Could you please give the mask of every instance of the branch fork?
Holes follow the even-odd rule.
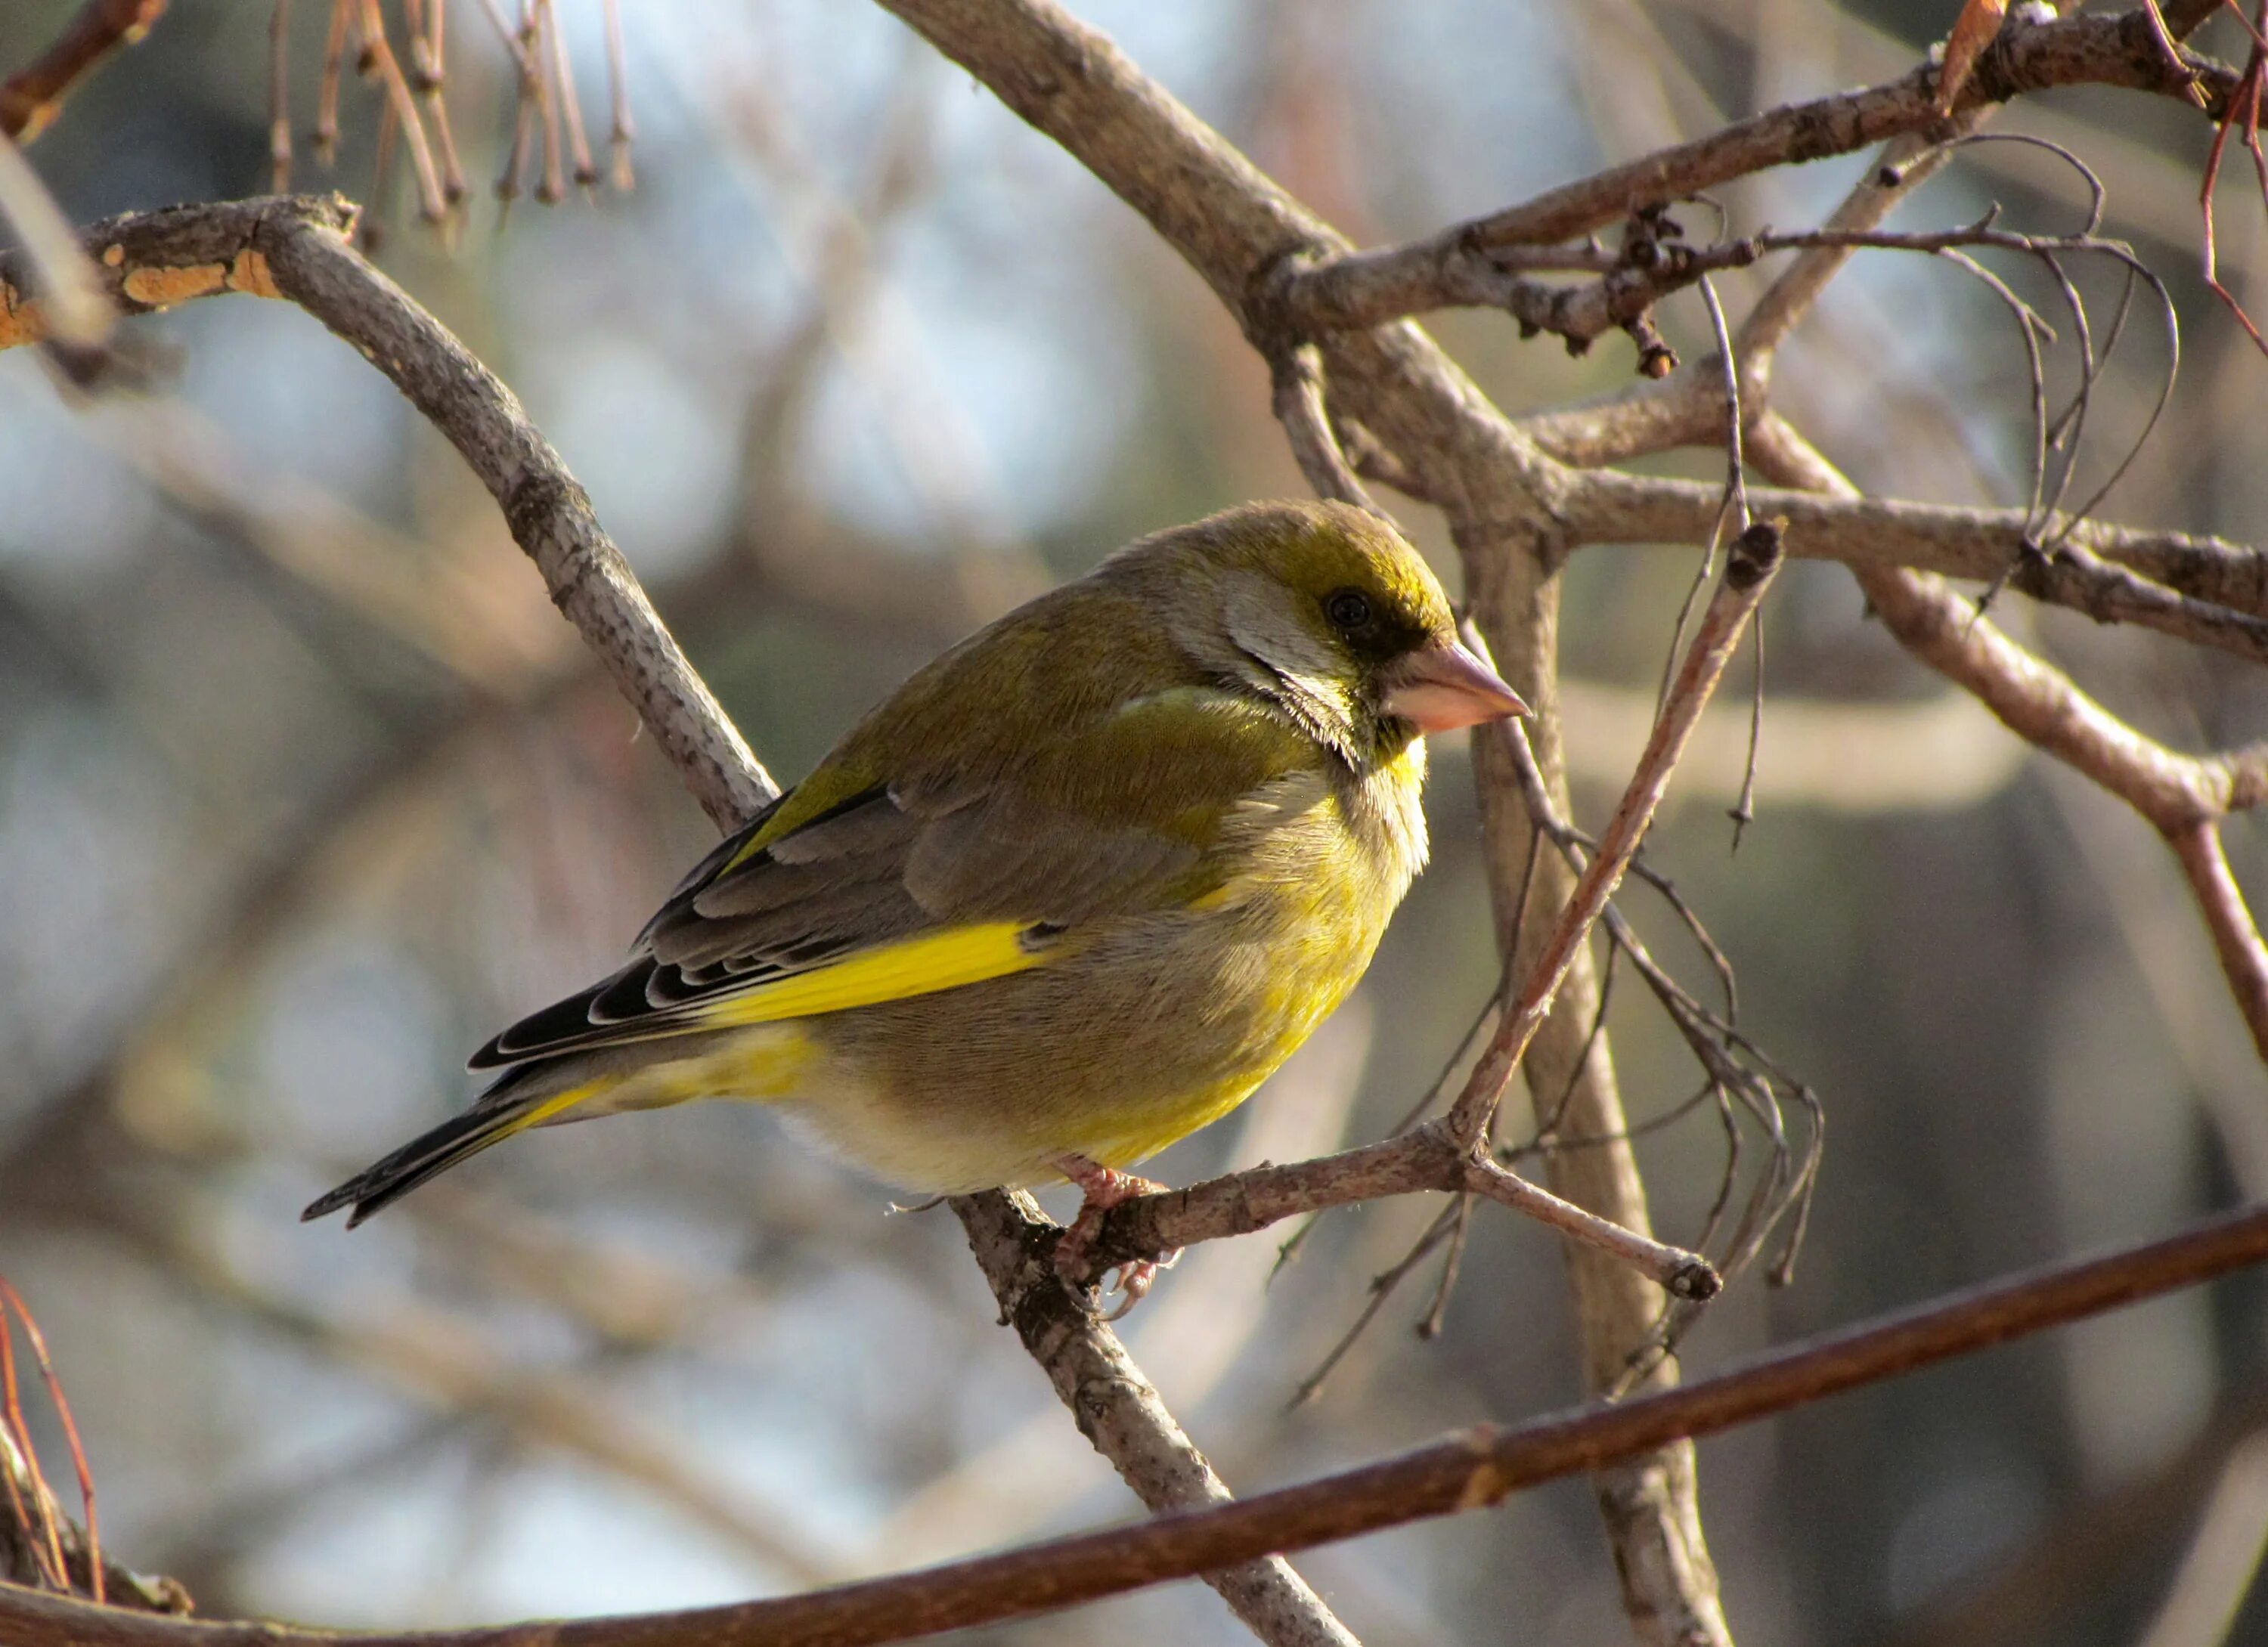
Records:
[[[1480,1195],[1633,1265],[1676,1298],[1699,1302],[1720,1291],[1723,1279],[1705,1256],[1632,1232],[1553,1194],[1497,1163],[1482,1143],[1461,1138],[1446,1115],[1381,1142],[1304,1162],[1259,1166],[1182,1188],[1130,1199],[1106,1213],[1081,1263],[1066,1270],[1067,1278],[1087,1283],[1116,1265],[1151,1260],[1197,1242],[1251,1233],[1288,1218],[1334,1207],[1421,1192]]]

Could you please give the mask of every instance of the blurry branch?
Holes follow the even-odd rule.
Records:
[[[624,1241],[598,1239],[574,1223],[543,1217],[525,1205],[444,1182],[419,1199],[418,1216],[447,1248],[466,1254],[511,1292],[541,1302],[585,1328],[610,1349],[647,1350],[696,1342],[723,1322],[745,1319],[774,1301],[770,1291],[740,1275],[698,1276]]]
[[[172,1207],[145,1183],[132,1212],[122,1211],[114,1225],[163,1268],[264,1325],[448,1413],[490,1418],[523,1437],[590,1464],[632,1485],[795,1583],[820,1583],[841,1570],[830,1554],[814,1548],[792,1516],[753,1511],[716,1485],[662,1433],[637,1419],[626,1405],[569,1371],[511,1363],[499,1356],[477,1333],[436,1311],[400,1304],[358,1320],[320,1312],[248,1275],[199,1229],[186,1197]]]
[[[796,577],[822,557],[799,552],[809,525],[799,421],[814,400],[831,354],[849,373],[900,472],[953,550],[954,569],[979,568],[993,588],[970,592],[1005,608],[1046,588],[1049,577],[1036,554],[1007,530],[990,459],[954,397],[938,392],[939,368],[923,330],[883,264],[887,238],[894,225],[934,193],[937,76],[931,55],[914,44],[899,70],[856,194],[843,195],[799,139],[786,106],[760,87],[703,86],[696,101],[723,153],[746,158],[773,207],[790,220],[784,246],[807,295],[806,310],[773,349],[744,420],[743,517],[761,524],[753,547],[770,572]]]
[[[28,143],[37,138],[59,113],[67,92],[116,49],[138,43],[164,13],[169,0],[87,0],[38,59],[0,83],[0,136]]]
[[[2226,1459],[2175,1578],[2140,1647],[2219,1647],[2229,1639],[2240,1609],[2252,1589],[2264,1554],[2268,1554],[2268,1434],[2257,1433],[2238,1445]]]
[[[2187,875],[2222,962],[2226,980],[2264,1059],[2268,1059],[2268,951],[2220,854],[2217,826],[2227,814],[2268,802],[2268,744],[2205,758],[2179,754],[2118,720],[2058,671],[2029,653],[1932,574],[1878,568],[1859,574],[1869,600],[1887,627],[1916,656],[1975,695],[2009,728],[2129,804],[2167,838]],[[1759,470],[1778,482],[1854,497],[1858,489],[1775,413],[1752,430],[1750,449]]]
[[[178,1506],[147,1523],[136,1535],[147,1560],[209,1601],[225,1588],[247,1555],[303,1525],[326,1495],[343,1487],[357,1493],[385,1489],[391,1482],[431,1467],[451,1442],[477,1442],[482,1433],[471,1414],[422,1414],[405,1424],[386,1428],[361,1445],[338,1448],[246,1484],[198,1482]]]
[[[1675,1438],[1705,1436],[1974,1351],[2208,1280],[2268,1259],[2268,1208],[2215,1217],[2169,1238],[2031,1271],[1758,1357],[1687,1386],[1505,1427],[1478,1425],[1403,1453],[1229,1504],[799,1596],[688,1611],[409,1635],[314,1632],[276,1624],[202,1623],[98,1609],[20,1589],[0,1587],[0,1623],[11,1647],[860,1647],[1046,1611],[1427,1518],[1491,1506],[1516,1490],[1653,1452]]]
[[[15,327],[30,331],[22,342],[47,340],[62,349],[93,351],[105,342],[114,316],[73,229],[17,144],[0,135],[0,217],[21,243],[24,250],[0,271],[0,339],[11,338]],[[35,274],[37,281],[27,285],[24,273]]]
[[[1346,502],[1378,513],[1378,506],[1355,475],[1331,426],[1324,399],[1321,353],[1312,343],[1295,343],[1270,349],[1272,408],[1306,480],[1319,496]]]
[[[2066,1616],[2081,1614],[2096,1598],[2124,1585],[2140,1563],[2158,1561],[2178,1530],[2199,1525],[2213,1489],[2238,1453],[2268,1437],[2268,1390],[2251,1383],[2228,1391],[2196,1436],[2167,1457],[2105,1486],[2039,1526],[2019,1548],[1899,1623],[1872,1643],[1872,1647],[2002,1647],[2010,1642],[2055,1638]]]
[[[2249,1039],[2220,1007],[2215,952],[2198,945],[2177,865],[2150,853],[2135,851],[2123,819],[2114,811],[2093,805],[2094,791],[2080,776],[2050,768],[2043,790],[2073,838],[2132,957],[2135,972],[2164,1026],[2169,1048],[2213,1124],[2239,1193],[2248,1200],[2268,1201],[2268,1107],[2259,1101],[2260,1063]]]
[[[113,219],[85,233],[110,295],[127,313],[150,312],[192,298],[235,291],[294,301],[359,349],[450,439],[497,500],[515,540],[537,564],[555,602],[578,628],[713,820],[723,826],[750,815],[776,789],[674,645],[571,474],[532,425],[512,392],[408,295],[347,244],[356,210],[339,197],[286,197],[176,208]],[[42,315],[36,301],[0,318],[0,348],[36,340]],[[0,259],[0,283],[17,285],[13,260]]]
[[[1771,755],[1758,775],[1756,802],[1761,812],[1807,807],[1854,815],[1960,810],[1977,805],[2007,787],[2021,768],[2025,754],[1967,695],[1949,690],[1921,701],[1872,702],[1775,697],[1771,704]],[[1652,730],[1658,698],[1653,691],[1568,677],[1560,682],[1562,710],[1586,729],[1585,739],[1568,752],[1571,777],[1587,787],[1608,790],[1627,777],[1633,753]],[[1717,704],[1703,719],[1680,768],[1679,792],[1686,804],[1733,802],[1742,788],[1751,733],[1748,710]],[[1850,759],[1852,748],[1867,751],[1864,762]]]
[[[420,653],[475,691],[516,702],[559,673],[573,644],[566,632],[463,552],[409,539],[323,489],[284,472],[252,465],[225,429],[183,401],[135,399],[106,404],[101,414],[115,450],[177,509],[230,541],[247,545],[269,568]]]
[[[2166,834],[2214,944],[2226,981],[2264,1060],[2268,1058],[2268,950],[2229,866],[2215,816],[2200,816]]]
[[[1402,246],[1350,254],[1285,274],[1278,298],[1287,312],[1313,331],[1358,329],[1400,316],[1459,303],[1503,303],[1504,272],[1488,255],[1496,247],[1548,246],[1570,240],[1761,170],[1851,152],[1905,134],[1936,130],[1947,118],[1936,105],[1938,70],[1926,62],[1892,83],[1778,108],[1537,195],[1527,202]],[[2237,74],[2226,65],[2184,50],[2178,67],[2165,57],[2146,8],[2036,22],[2020,7],[1980,60],[1956,107],[1956,112],[2056,85],[2096,84],[2180,96],[2193,84],[2206,92],[2208,113],[2220,114],[2236,86]]]

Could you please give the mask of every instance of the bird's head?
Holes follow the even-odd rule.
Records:
[[[1399,752],[1413,737],[1528,712],[1518,695],[1459,642],[1448,599],[1424,558],[1391,526],[1365,511],[1337,503],[1279,503],[1244,506],[1138,542],[1122,553],[1114,570],[1148,584],[1182,651],[1214,678],[1265,696],[1359,767]]]

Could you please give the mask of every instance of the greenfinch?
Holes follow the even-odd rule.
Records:
[[[1074,1180],[1094,1212],[1148,1185],[1123,1171],[1242,1101],[1349,994],[1425,856],[1423,736],[1525,711],[1517,695],[1458,642],[1450,605],[1425,561],[1388,524],[1343,504],[1285,503],[1246,506],[1136,541],[1082,577],[1012,611],[926,665],[858,723],[811,774],[691,870],[610,977],[505,1029],[470,1060],[499,1074],[473,1105],[312,1203],[310,1219],[351,1205],[357,1224],[442,1171],[525,1129],[718,1095],[763,1101],[858,1166],[906,1190],[941,1194]]]

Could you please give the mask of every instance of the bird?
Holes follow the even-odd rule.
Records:
[[[857,724],[814,768],[686,874],[610,976],[504,1029],[469,1060],[495,1078],[471,1105],[308,1205],[310,1220],[350,1207],[350,1228],[448,1168],[524,1129],[715,1096],[756,1100],[874,1178],[927,1195],[1073,1182],[1084,1201],[1057,1256],[1068,1274],[1109,1207],[1158,1187],[1128,1169],[1241,1104],[1349,994],[1426,856],[1424,737],[1528,712],[1518,694],[1460,641],[1449,599],[1419,552],[1379,515],[1334,501],[1250,504],[1144,537],[963,640],[917,673]],[[1155,1269],[1145,1263],[1116,1272],[1130,1306]]]

